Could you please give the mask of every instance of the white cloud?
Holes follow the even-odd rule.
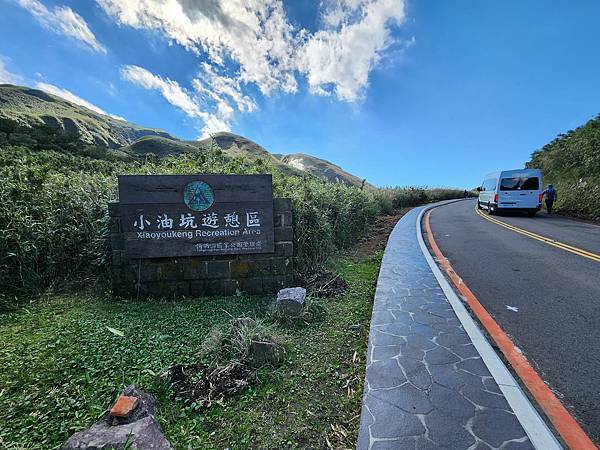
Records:
[[[332,86],[337,97],[342,100],[353,101],[358,99],[363,88],[367,86],[369,73],[379,60],[382,51],[388,47],[391,41],[388,23],[400,24],[405,15],[403,2],[396,0],[379,0],[370,2],[345,1],[327,12],[328,22],[335,26],[329,29],[318,31],[308,39],[299,51],[298,67],[306,75],[312,91],[316,93],[330,92],[328,87]]]
[[[346,22],[359,11],[361,6],[365,3],[363,0],[330,0],[322,4],[323,10],[321,16],[323,22],[330,27],[336,27]]]
[[[138,66],[129,65],[131,66],[124,66],[121,71],[123,78],[136,84],[141,87],[151,90],[159,90],[168,102],[184,111],[190,117],[198,116],[202,114],[197,105],[187,93],[180,87],[178,83],[169,79],[164,80],[160,77],[153,74],[149,71]]]
[[[55,32],[75,39],[81,42],[95,52],[106,53],[106,48],[98,41],[86,22],[81,16],[68,7],[64,6],[56,6],[50,9],[38,0],[16,0],[19,5],[26,9],[45,27]]]
[[[99,114],[108,115],[105,111],[93,104],[85,100],[68,90],[48,83],[42,82],[36,82],[36,88],[37,88],[51,94],[55,95],[64,99],[72,103],[83,106]]]
[[[20,84],[23,82],[23,78],[20,75],[10,72],[6,66],[6,59],[0,55],[0,84]]]
[[[175,81],[168,78],[164,79],[139,66],[130,65],[122,67],[121,74],[123,78],[145,89],[159,91],[167,101],[184,112],[189,117],[202,120],[204,127],[202,128],[203,136],[218,131],[230,131],[230,126],[228,120],[233,112],[229,110],[218,110],[216,114],[207,113],[201,109],[199,101],[184,89]]]
[[[290,52],[293,47],[293,27],[288,23],[282,3],[277,0],[229,0],[225,2],[214,0],[139,0],[134,2],[123,0],[97,0],[100,6],[119,23],[136,28],[157,30],[173,41],[196,53],[206,52],[215,65],[223,65],[226,58],[231,57],[239,66],[239,80],[244,83],[255,83],[265,95],[277,88],[289,92],[295,92],[296,86],[284,74],[294,66]]]
[[[213,67],[206,62],[201,65],[201,71],[198,78],[193,81],[193,85],[198,92],[207,95],[219,104],[233,102],[239,112],[252,112],[256,107],[255,102],[248,96],[243,94],[241,85],[239,79],[237,79],[223,75],[218,75]]]
[[[200,68],[197,77],[192,83],[193,92],[186,91],[174,81],[154,75],[125,69],[122,73],[147,89],[157,89],[172,103],[192,117],[208,122],[229,126],[235,111],[250,112],[256,109],[256,102],[249,94],[253,85],[264,95],[270,95],[275,92],[297,93],[299,80],[306,79],[311,94],[328,95],[347,102],[353,102],[361,99],[368,84],[369,76],[394,41],[390,28],[401,24],[405,17],[405,0],[332,0],[315,3],[315,7],[320,7],[319,31],[311,32],[293,25],[287,16],[281,0],[126,0],[96,0],[106,13],[120,25],[155,31],[198,56]]]
[[[87,101],[68,90],[48,83],[42,82],[36,82],[36,88],[57,96],[62,98],[70,102],[78,105],[83,106],[99,114],[107,115],[116,119],[123,120],[127,120],[122,117],[117,115],[110,114],[106,112],[102,109],[95,105]]]

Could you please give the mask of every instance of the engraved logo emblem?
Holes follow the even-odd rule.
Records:
[[[212,206],[214,199],[213,190],[207,183],[200,181],[189,182],[185,187],[183,195],[185,204],[191,209],[195,211],[204,211]]]

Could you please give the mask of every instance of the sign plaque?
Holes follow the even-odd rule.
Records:
[[[124,175],[118,177],[119,197],[125,254],[127,258],[146,258],[265,253],[274,253],[273,205],[272,175]]]

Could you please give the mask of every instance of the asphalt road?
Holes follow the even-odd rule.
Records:
[[[475,211],[475,201],[466,200],[433,209],[430,220],[432,231],[440,249],[487,310],[520,348],[539,373],[568,408],[596,443],[600,443],[600,263],[549,245],[505,228],[477,215]],[[542,212],[534,218],[523,216],[493,216],[513,225],[586,250],[600,254],[600,227],[556,216],[548,216]],[[518,308],[518,312],[510,310],[507,306]]]

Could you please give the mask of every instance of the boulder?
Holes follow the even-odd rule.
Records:
[[[86,430],[73,434],[63,446],[62,450],[154,450],[172,450],[172,446],[164,436],[160,425],[154,417],[158,408],[158,404],[154,397],[137,389],[132,385],[125,389],[111,408],[111,411],[117,411],[123,407],[126,402],[128,406],[126,417],[119,417],[109,414]]]
[[[296,287],[292,288],[288,288],[280,290],[277,296],[276,307],[279,312],[285,316],[296,316],[300,314],[306,297],[306,289],[301,287]]]
[[[276,365],[282,362],[284,350],[279,344],[273,342],[257,341],[252,341],[250,349],[250,361],[253,367],[259,367],[267,364]]]
[[[135,450],[172,450],[172,446],[164,436],[161,428],[159,424],[153,416],[148,416],[132,423],[112,426],[105,421],[98,422],[87,430],[76,433],[69,438],[62,448],[62,450],[122,450],[126,449]]]

